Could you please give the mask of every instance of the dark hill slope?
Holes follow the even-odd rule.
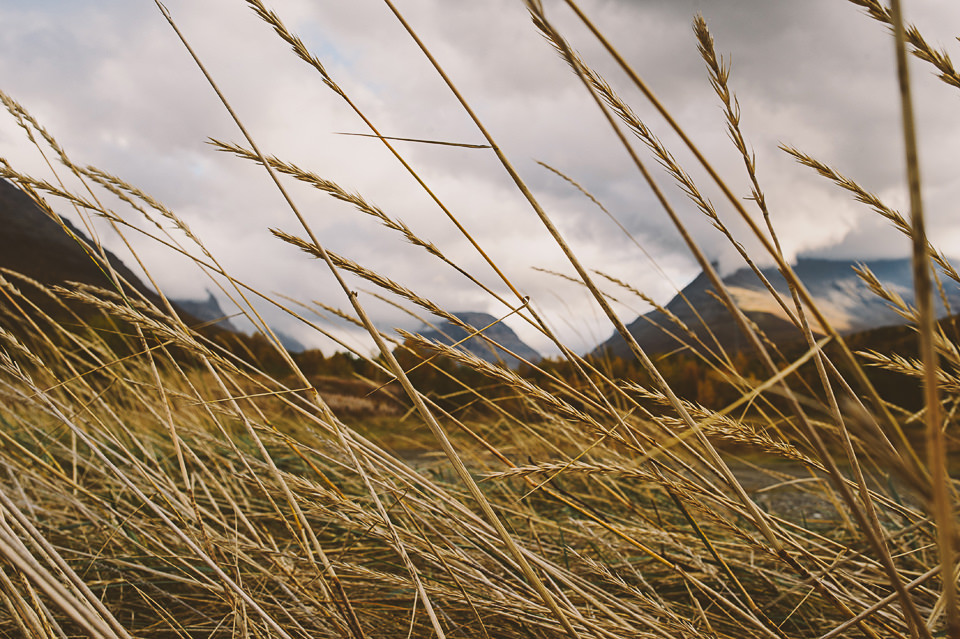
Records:
[[[25,193],[7,181],[0,178],[0,266],[25,275],[45,285],[60,285],[70,281],[116,290],[101,266],[63,226],[49,216]],[[159,297],[144,285],[136,275],[113,253],[106,251],[106,256],[114,270],[129,286],[143,294],[155,304],[160,305]],[[93,243],[68,221],[63,219],[65,227],[89,248]],[[23,292],[29,294],[29,288],[19,282],[15,282]],[[31,295],[46,309],[44,298]]]

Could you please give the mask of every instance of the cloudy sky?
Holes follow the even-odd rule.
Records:
[[[669,107],[739,194],[750,190],[696,48],[691,18],[702,11],[721,53],[733,59],[732,85],[742,106],[744,131],[756,153],[759,176],[788,254],[866,259],[907,255],[908,244],[872,214],[778,151],[778,143],[793,144],[861,182],[893,205],[905,209],[892,43],[887,31],[845,0],[581,0],[581,5]],[[322,265],[271,237],[269,228],[303,233],[262,169],[211,149],[208,137],[240,142],[242,137],[156,7],[149,0],[0,0],[0,88],[23,105],[61,142],[76,163],[101,167],[150,193],[182,217],[233,276],[265,292],[346,308],[348,303]],[[396,0],[399,7],[455,81],[586,265],[621,279],[664,303],[699,270],[583,88],[531,25],[520,0]],[[361,120],[257,18],[242,0],[167,0],[168,8],[262,149],[363,195],[502,295],[509,291],[378,140],[338,134],[368,132]],[[355,103],[386,135],[478,144],[483,139],[388,9],[378,0],[275,0],[270,5],[304,41]],[[490,151],[398,142],[398,148],[518,288],[571,346],[586,351],[612,331],[581,289],[537,268],[569,274],[573,271]],[[447,308],[505,314],[503,306],[444,264],[339,201],[294,185],[291,192],[325,246],[381,273]],[[930,236],[946,254],[960,254],[960,219],[953,206],[960,193],[956,172],[960,150],[960,96],[917,60],[913,64]],[[543,0],[551,16],[589,63],[602,72],[695,177],[701,174],[664,125],[559,0]],[[217,286],[193,265],[134,232],[128,238],[159,283],[174,298],[202,297]],[[960,4],[949,0],[910,0],[905,9],[930,42],[956,54]],[[733,253],[663,174],[658,177],[697,238],[727,271],[739,267]],[[50,179],[50,171],[9,117],[0,119],[0,154],[20,170]],[[380,326],[416,327],[418,321],[363,292],[361,298]],[[632,235],[632,240],[576,189],[536,163],[552,165],[587,187]],[[269,319],[305,343],[329,349],[329,342],[269,309]],[[645,309],[643,302],[611,289],[624,303],[616,308],[628,322]],[[546,341],[514,319],[507,322],[535,347],[552,353]],[[111,230],[98,223],[103,242],[122,256],[127,255]],[[338,325],[323,325],[367,351],[369,343]],[[733,214],[707,182],[701,184],[727,220]],[[142,226],[135,212],[117,207],[126,220]],[[373,286],[350,280],[361,292]]]

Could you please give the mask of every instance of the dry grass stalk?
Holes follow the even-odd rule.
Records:
[[[356,312],[397,378],[440,444],[459,476],[520,566],[527,578],[570,636],[578,637],[577,633],[539,577],[533,570],[481,491],[451,444],[446,434],[388,349],[357,299],[356,294],[349,290],[332,261],[316,237],[247,131],[174,23],[170,14],[159,4],[165,16],[228,111],[293,212],[343,290],[348,296]],[[351,610],[350,618],[352,630],[363,636],[355,615]],[[343,601],[349,607],[345,596]]]
[[[853,631],[865,637],[927,635],[954,612],[941,570],[944,507],[916,498],[932,485],[912,465],[906,436],[894,447],[830,359],[817,372],[845,397],[840,421],[834,401],[811,398],[794,376],[820,357],[824,340],[782,369],[766,360],[766,380],[756,381],[724,354],[714,358],[713,379],[736,390],[739,399],[722,411],[673,395],[665,383],[649,390],[601,371],[602,366],[559,346],[572,372],[567,377],[546,365],[519,373],[405,332],[399,341],[376,330],[348,287],[353,315],[331,310],[369,331],[381,355],[358,353],[382,379],[398,379],[446,455],[446,461],[416,460],[385,450],[363,435],[368,425],[337,415],[288,353],[283,374],[267,375],[252,355],[220,348],[162,309],[114,290],[52,288],[6,273],[0,279],[0,564],[0,623],[30,636],[330,636],[625,637],[827,637]],[[59,183],[1,169],[53,213],[41,193],[187,253],[151,216],[174,226],[202,248],[197,267],[226,280],[242,300],[271,297],[231,277],[176,214],[121,179],[93,167],[78,168],[24,108],[4,96],[4,105],[29,139],[49,145],[72,174],[117,196],[150,231],[103,207],[93,191],[80,197]],[[955,421],[958,349],[943,331],[926,331],[943,364],[873,351],[865,361],[911,376],[936,376],[948,410],[934,421]],[[457,324],[455,316],[384,274],[326,251],[304,222],[308,240],[277,232],[278,237],[324,260],[334,273],[351,272],[391,295]],[[248,135],[248,148],[222,146],[271,171],[289,174],[350,203],[457,269],[403,224],[333,183],[258,151]],[[697,37],[762,213],[770,219],[724,64],[699,20]],[[476,422],[410,381],[392,355],[428,347],[445,355],[422,364],[491,416]],[[249,1],[254,10],[346,100],[321,63],[259,0]],[[574,58],[573,66],[613,125],[630,109]],[[779,478],[779,483],[756,490],[742,466],[731,468],[730,444]],[[561,246],[563,239],[495,142],[475,118],[495,154]],[[568,259],[616,326],[625,332],[588,268],[567,248]],[[682,169],[665,161],[668,172],[717,223],[716,211]],[[818,519],[776,502],[786,492],[841,520]],[[783,273],[795,291],[797,319],[817,311],[787,266]],[[863,271],[877,294],[923,322],[930,311],[915,311]],[[554,339],[526,298],[509,306]],[[841,448],[862,468],[851,480],[832,458]],[[745,317],[739,319],[762,355],[773,350]],[[830,178],[860,198],[863,191],[834,172]],[[771,224],[765,247],[782,257]],[[466,372],[480,373],[493,384],[470,382]],[[668,321],[689,336],[690,328],[668,314]],[[632,283],[600,275],[635,294]],[[880,201],[863,195],[863,201],[883,212]],[[81,314],[74,300],[98,310]],[[292,307],[271,302],[304,322]],[[481,493],[473,476],[488,478]]]
[[[917,27],[911,24],[906,24],[896,18],[894,4],[889,9],[876,0],[848,0],[852,3],[865,9],[868,15],[876,20],[889,26],[892,31],[903,31],[903,40],[911,46],[911,53],[920,59],[933,65],[939,73],[939,78],[948,85],[960,88],[960,74],[955,70],[949,57],[945,50],[938,51],[928,44]]]
[[[960,608],[958,604],[956,582],[952,577],[955,563],[954,531],[955,527],[953,496],[948,486],[947,456],[938,383],[938,357],[935,347],[935,314],[930,273],[930,256],[926,234],[921,185],[921,177],[906,47],[907,36],[899,0],[892,0],[891,11],[896,43],[896,57],[901,101],[902,121],[911,212],[911,234],[913,241],[912,263],[917,310],[919,317],[920,350],[924,371],[923,380],[927,445],[927,464],[931,475],[932,509],[936,523],[942,575],[947,575],[942,584],[942,604],[947,620],[947,635],[953,639],[960,639]]]

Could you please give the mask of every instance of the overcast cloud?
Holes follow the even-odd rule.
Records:
[[[743,129],[756,152],[759,175],[787,253],[864,259],[907,255],[908,243],[869,212],[776,149],[779,143],[795,145],[857,180],[895,206],[904,207],[903,167],[891,38],[885,29],[842,0],[582,0],[582,6],[660,96],[736,190],[748,196],[749,186],[697,52],[691,18],[702,11],[720,52],[733,58],[732,86],[741,102]],[[232,275],[262,290],[345,308],[348,304],[320,264],[270,236],[269,227],[303,234],[262,169],[216,152],[205,142],[208,136],[236,142],[242,138],[153,3],[145,0],[0,0],[0,87],[32,112],[80,164],[94,164],[146,190],[181,215]],[[698,270],[581,85],[533,28],[520,0],[400,0],[396,1],[521,172],[586,265],[610,273],[664,302]],[[239,0],[168,0],[167,6],[264,151],[309,169],[378,205],[503,295],[507,289],[377,140],[335,134],[367,131],[356,115]],[[386,135],[477,143],[483,139],[383,3],[372,0],[277,0],[269,5],[297,32],[361,109]],[[585,350],[609,336],[610,329],[581,289],[533,268],[573,271],[489,151],[401,143],[400,149],[512,281],[574,347]],[[302,188],[291,189],[319,237],[329,248],[382,273],[452,310],[480,310],[502,316],[504,309],[448,267],[342,203]],[[960,217],[956,216],[960,92],[935,79],[929,66],[913,61],[930,236],[946,254],[960,254]],[[589,63],[602,72],[696,177],[702,173],[560,1],[544,0],[552,16]],[[161,286],[173,297],[201,297],[212,285],[187,261],[135,233],[129,237]],[[943,0],[907,1],[908,16],[934,45],[956,53],[960,5]],[[739,267],[735,255],[663,175],[659,181],[707,249],[727,270]],[[9,117],[0,121],[0,155],[20,169],[47,178],[50,173]],[[537,165],[538,159],[558,168],[588,188],[629,230],[668,275],[665,279],[622,232],[574,188]],[[417,321],[364,294],[379,325],[414,327]],[[306,343],[329,349],[328,343],[275,312],[268,317]],[[509,321],[533,347],[552,352],[541,337]],[[640,301],[618,308],[627,322],[646,309]],[[105,243],[123,256],[120,244],[105,226],[97,225]],[[724,219],[732,219],[729,207],[703,182]]]

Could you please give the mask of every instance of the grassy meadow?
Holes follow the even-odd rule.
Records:
[[[433,321],[460,320],[404,283],[326,250],[283,185],[299,180],[372,216],[444,268],[460,268],[454,260],[360,196],[313,173],[262,152],[239,118],[238,142],[216,146],[261,167],[301,226],[295,234],[274,233],[336,276],[350,305],[338,313],[371,334],[379,354],[293,356],[283,350],[250,302],[268,300],[295,316],[298,308],[231,277],[178,214],[117,176],[75,163],[26,106],[3,94],[6,111],[49,162],[49,176],[27,176],[4,162],[0,171],[50,213],[70,209],[110,224],[122,236],[141,232],[189,255],[180,237],[202,249],[196,266],[216,275],[266,339],[238,343],[182,321],[165,298],[148,299],[123,284],[95,245],[86,248],[110,281],[105,287],[49,287],[9,271],[0,272],[0,637],[225,637],[297,639],[323,637],[618,638],[959,637],[954,484],[949,474],[960,386],[958,336],[953,324],[934,322],[931,297],[960,282],[956,271],[924,236],[919,173],[911,170],[911,213],[899,213],[837,170],[793,149],[784,149],[913,239],[918,298],[906,301],[874,281],[875,292],[900,310],[917,345],[910,356],[873,344],[853,347],[830,326],[782,255],[724,61],[704,19],[692,16],[694,36],[753,192],[733,193],[617,49],[596,31],[610,58],[664,120],[723,196],[721,217],[686,170],[610,84],[572,50],[535,0],[528,2],[531,18],[620,137],[625,155],[687,239],[691,237],[661,188],[672,183],[739,247],[725,216],[742,221],[791,284],[792,299],[776,298],[806,337],[801,345],[772,344],[736,306],[701,246],[687,244],[752,348],[731,354],[681,323],[663,327],[691,344],[689,362],[655,361],[633,340],[604,291],[627,296],[632,285],[600,278],[575,254],[466,100],[457,95],[498,160],[635,356],[629,363],[582,357],[564,345],[495,263],[503,283],[487,292],[554,343],[560,358],[511,370],[412,334],[380,333],[342,276],[349,273]],[[920,69],[932,64],[942,81],[960,88],[960,73],[914,29],[875,0],[854,0]],[[364,114],[309,49],[259,0],[246,2],[290,48],[292,63],[312,65],[318,80]],[[919,406],[904,406],[892,378],[924,395]],[[685,365],[702,372],[710,387],[683,385]],[[460,223],[411,166],[404,164],[452,221]],[[122,216],[100,203],[106,193],[130,207]],[[913,121],[905,115],[904,133],[910,149]],[[66,190],[64,178],[84,189]]]

